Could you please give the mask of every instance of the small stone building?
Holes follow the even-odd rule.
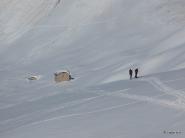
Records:
[[[54,77],[55,81],[56,82],[70,81],[71,80],[71,76],[69,71],[61,71],[54,74],[55,79]]]

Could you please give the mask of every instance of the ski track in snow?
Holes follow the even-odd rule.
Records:
[[[146,102],[159,105],[165,106],[170,108],[179,109],[185,110],[185,109],[184,105],[178,104],[176,102],[168,100],[163,100],[157,99],[157,97],[163,96],[167,94],[163,94],[156,96],[156,98],[152,97],[147,96],[133,95],[135,94],[129,95],[131,94],[126,94],[118,93],[120,94],[115,94],[115,96],[117,96],[121,97],[135,100],[140,101]]]
[[[169,95],[176,97],[177,99],[178,104],[179,104],[185,107],[185,95],[183,93],[185,92],[181,90],[176,90],[166,85],[161,81],[160,80],[160,79],[153,77],[150,78],[144,79],[143,80],[147,81],[151,84],[157,89],[160,91],[161,91]]]
[[[78,113],[70,114],[59,116],[54,117],[47,119],[42,120],[34,122],[34,121],[25,125],[19,126],[19,128],[22,127],[28,126],[37,125],[51,121],[58,120],[71,117],[82,116],[91,114],[113,110],[125,107],[131,105],[145,102],[162,106],[179,110],[185,110],[185,105],[181,102],[167,100],[157,99],[158,98],[165,95],[170,95],[174,96],[178,98],[178,100],[182,101],[185,99],[181,98],[182,95],[179,90],[175,90],[169,87],[164,84],[158,79],[153,77],[154,78],[141,79],[145,81],[147,82],[145,83],[149,83],[153,85],[156,89],[161,91],[165,93],[163,94],[151,97],[132,94],[127,94],[123,92],[130,90],[128,89],[118,91],[110,92],[109,92],[105,94],[102,94],[98,96],[87,98],[86,98],[82,100],[72,102],[64,106],[52,109],[45,112],[46,113],[48,113],[63,109],[67,107],[77,106],[79,104],[83,104],[92,100],[103,97],[104,96],[112,96],[121,98],[126,98],[134,100],[136,100],[136,101],[125,104],[118,105],[105,108],[88,112]],[[29,118],[29,115],[24,117]],[[24,118],[19,118],[20,120]],[[15,121],[17,120],[13,120],[11,121]]]
[[[83,99],[70,102],[64,103],[64,105],[59,107],[53,108],[49,110],[45,110],[39,111],[29,114],[27,114],[6,120],[0,122],[0,125],[5,125],[9,124],[13,122],[18,122],[22,120],[28,120],[35,115],[40,114],[46,115],[45,114],[57,111],[63,109],[76,106],[89,102],[98,98],[104,97],[106,96],[110,96],[114,94],[116,92],[109,92],[105,94],[100,94],[97,96],[86,98]],[[100,112],[106,110],[104,111],[116,108],[114,107],[109,107],[111,108],[101,109],[103,110],[98,110],[90,112],[75,114],[65,115],[60,118],[63,118],[77,116],[93,113]],[[44,122],[46,122],[46,120],[43,120],[35,122],[33,119],[32,123],[31,123],[24,125],[19,126],[20,127],[32,125],[38,124]],[[124,92],[130,89],[126,89],[121,91]],[[47,119],[48,121],[53,120],[54,120],[53,118],[51,119]],[[120,106],[116,106],[116,107],[120,107],[123,105],[118,105]],[[6,131],[7,131],[10,129],[8,128]],[[17,126],[16,126],[17,129],[19,127]],[[2,131],[5,132],[5,130]],[[130,105],[129,103],[128,105]],[[56,118],[57,120],[57,117]]]
[[[108,111],[120,108],[131,105],[139,103],[137,100],[136,102],[132,102],[125,104],[114,106],[106,108],[101,109],[88,112],[80,113],[69,114],[61,116],[54,117],[49,119],[43,120],[28,124],[29,125],[20,126],[22,127],[36,125],[47,122],[51,121],[58,120],[71,117],[82,116],[86,115],[91,114],[102,112]]]
[[[175,103],[175,102],[167,100],[162,100],[156,99],[156,98],[162,96],[167,94],[165,94],[159,95],[155,98],[146,96],[133,95],[127,94],[120,93],[116,94],[113,94],[108,96],[116,96],[120,97],[125,98],[136,100],[136,101],[125,104],[117,105],[118,106],[113,106],[106,108],[101,109],[88,112],[80,113],[69,114],[55,117],[52,118],[39,121],[30,123],[26,125],[21,126],[19,127],[24,127],[28,126],[37,125],[51,121],[58,120],[66,118],[81,116],[92,114],[103,112],[104,112],[117,109],[122,108],[126,106],[132,105],[140,103],[146,102],[150,103],[164,106],[170,108],[185,110],[184,105],[183,107],[179,106],[180,105]],[[120,90],[119,92],[121,92]]]
[[[177,67],[184,68],[184,47],[185,43],[184,38],[184,24],[172,25],[177,19],[181,14],[184,15],[184,8],[185,2],[182,0],[158,0],[154,1],[120,0],[116,1],[110,0],[96,1],[88,0],[64,0],[1,0],[8,1],[6,6],[0,10],[6,14],[0,14],[0,22],[2,19],[2,38],[1,65],[0,74],[2,74],[0,93],[2,101],[0,103],[0,137],[6,138],[31,137],[60,137],[65,135],[78,138],[83,137],[104,138],[109,137],[114,138],[123,137],[130,138],[139,137],[146,138],[147,136],[161,138],[170,136],[158,135],[159,129],[169,129],[185,128],[185,122],[183,121],[185,109],[185,93],[183,83],[185,81],[184,74],[185,70],[164,73],[160,71],[168,71]],[[76,76],[72,84],[66,84],[58,87],[50,77],[49,72],[68,66]],[[160,72],[159,74],[132,80],[122,80],[127,77],[125,73],[129,67],[134,68],[137,66],[141,69],[143,73],[149,74]],[[37,72],[30,75],[36,75],[43,74],[39,80],[34,82],[28,80],[26,76],[30,76],[26,70]],[[79,133],[79,129],[85,131]],[[169,84],[173,84],[173,89]],[[56,128],[57,124],[57,130],[50,128]],[[184,134],[178,136],[183,137]]]
[[[131,94],[124,93],[132,89],[130,88],[122,90],[107,92],[103,90],[94,91],[90,91],[92,92],[99,95],[70,102],[64,103],[64,105],[52,108],[53,109],[45,109],[41,111],[38,111],[13,118],[0,122],[0,126],[5,126],[5,128],[0,129],[1,132],[5,133],[18,128],[28,127],[31,126],[38,125],[52,121],[73,117],[82,116],[98,113],[102,112],[106,112],[112,110],[116,110],[122,108],[126,106],[130,106],[135,104],[144,103],[148,103],[157,105],[162,106],[168,108],[172,108],[178,110],[185,110],[185,104],[183,103],[184,99],[184,96],[180,90],[175,90],[166,85],[157,78],[155,77],[149,77],[151,78],[142,79],[138,81],[143,81],[148,84],[152,84],[152,86],[156,89],[164,93],[156,96],[144,96],[132,94]],[[55,116],[41,120],[36,118],[39,115],[43,115],[52,114],[52,112],[60,111],[66,108],[71,108],[77,106],[77,107],[94,100],[106,96],[131,99],[136,101],[132,102],[131,102],[108,107],[96,110],[94,110],[86,112],[74,113]],[[175,101],[159,99],[158,98],[163,96],[166,95],[170,95],[175,97],[178,99]],[[100,91],[103,91],[103,94],[100,94]],[[32,118],[31,120],[29,119]]]
[[[49,110],[44,111],[44,112],[44,113],[48,113],[52,112],[66,108],[79,105],[80,104],[82,104],[93,100],[99,98],[109,95],[111,95],[111,93],[107,94],[103,94],[96,96],[82,99],[73,101],[71,102],[64,103],[64,105],[59,107],[53,108]],[[38,113],[42,113],[43,111],[43,109],[42,111],[38,111],[32,114],[24,114],[26,115],[21,116],[11,119],[5,120],[1,122],[0,123],[0,124],[4,124],[12,121],[20,120],[26,117],[28,118],[28,117],[33,115],[34,114]]]

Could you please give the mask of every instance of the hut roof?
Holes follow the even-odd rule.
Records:
[[[70,73],[70,71],[68,70],[57,70],[59,71],[55,72],[56,74],[64,72],[65,73],[71,74]]]

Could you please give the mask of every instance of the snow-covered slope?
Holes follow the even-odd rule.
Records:
[[[185,58],[184,54],[185,34],[185,12],[184,8],[185,4],[184,0],[90,0],[1,0],[0,5],[0,99],[0,137],[5,138],[31,138],[35,137],[56,138],[62,137],[69,138],[77,137],[82,138],[131,138],[138,137],[142,138],[185,137],[185,121],[184,123],[185,97],[184,87],[185,79]],[[69,82],[58,84],[54,84],[53,77],[54,72],[64,69],[70,70],[75,79]],[[128,68],[139,68],[141,77],[132,81],[128,80]],[[38,81],[29,81],[26,79],[32,75],[38,76]],[[169,134],[174,131],[177,134]]]
[[[0,40],[5,43],[9,43],[18,38],[27,31],[42,17],[48,14],[51,10],[57,3],[57,0],[1,0],[0,4],[0,20],[1,18],[0,27],[1,32],[0,35]]]

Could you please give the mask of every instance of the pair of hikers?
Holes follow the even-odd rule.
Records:
[[[130,80],[131,79],[132,79],[133,72],[132,69],[129,69]],[[136,68],[135,71],[135,78],[138,78],[138,68]]]

